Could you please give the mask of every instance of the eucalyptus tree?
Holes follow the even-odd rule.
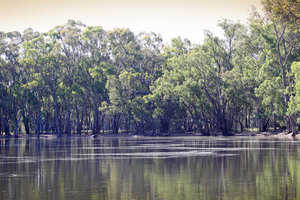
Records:
[[[34,60],[29,58],[26,46],[24,46],[25,53],[25,57],[19,61],[21,65],[24,70],[23,76],[27,77],[26,78],[26,83],[23,84],[24,90],[24,96],[26,100],[26,104],[23,108],[23,121],[26,133],[26,134],[30,134],[29,123],[29,118],[31,118],[31,120],[35,127],[35,132],[38,137],[40,132],[41,110],[42,98],[41,94],[43,89],[37,89],[42,85],[41,82],[42,81],[38,81],[38,77],[34,67],[35,63]]]
[[[55,110],[55,120],[57,134],[61,136],[60,128],[59,111],[59,107],[57,91],[58,83],[57,79],[58,77],[59,66],[53,66],[51,60],[51,55],[54,62],[55,59],[53,54],[57,49],[55,51],[55,42],[46,34],[37,35],[35,36],[32,34],[28,36],[28,30],[24,35],[25,40],[22,45],[24,50],[24,57],[21,61],[23,67],[26,71],[25,75],[27,76],[27,82],[25,85],[27,93],[27,99],[26,110],[31,119],[31,120],[34,125],[37,136],[39,136],[41,129],[42,116],[42,111],[45,110],[44,117],[48,120],[50,119],[46,116],[54,110]],[[50,99],[51,94],[53,102],[53,107],[47,108],[45,106],[46,99]],[[31,38],[27,40],[26,37]]]
[[[26,133],[29,134],[29,120],[33,123],[37,137],[39,137],[40,133],[42,129],[42,119],[45,118],[45,120],[50,120],[45,117],[46,113],[42,113],[48,108],[45,107],[45,103],[46,99],[49,94],[43,80],[40,75],[36,71],[37,63],[33,60],[27,57],[27,58],[22,59],[20,62],[24,68],[28,68],[26,70],[27,80],[25,84],[24,85],[23,84],[25,93],[24,93],[26,100],[26,104],[24,108],[23,115],[23,120]],[[26,111],[26,116],[25,114]]]
[[[172,38],[171,40],[171,44],[169,45],[164,46],[163,50],[163,54],[165,58],[170,59],[174,57],[177,57],[184,54],[188,53],[192,48],[192,43],[187,38],[183,39],[180,37],[176,37],[178,38]]]
[[[19,124],[22,114],[22,108],[25,102],[24,102],[22,86],[23,78],[22,73],[22,69],[19,62],[21,50],[20,45],[22,42],[22,38],[20,33],[16,31],[12,32],[2,34],[1,41],[1,58],[3,58],[1,64],[2,64],[1,75],[1,82],[2,92],[7,93],[4,95],[3,93],[2,95],[4,99],[2,106],[4,112],[6,112],[11,109],[13,114],[14,128],[14,136],[16,137],[18,136]],[[4,113],[4,120],[5,131],[7,135],[10,135],[8,127],[8,117],[6,113]]]
[[[114,68],[108,61],[109,56],[107,50],[106,31],[104,31],[102,27],[96,26],[97,27],[88,26],[83,32],[81,38],[80,37],[82,55],[78,63],[77,70],[78,71],[74,74],[74,78],[77,84],[84,88],[86,94],[90,97],[93,107],[93,134],[99,134],[100,128],[100,113],[99,108],[101,107],[101,103],[107,99],[108,95],[105,86],[107,79],[108,74],[114,73]]]
[[[10,107],[9,102],[8,87],[6,79],[7,79],[7,71],[6,66],[7,64],[5,60],[4,59],[4,52],[6,43],[5,38],[5,34],[4,32],[0,32],[0,78],[0,82],[1,100],[0,98],[1,106],[1,114],[0,112],[1,127],[0,131],[2,134],[2,126],[5,126],[3,127],[4,129],[5,135],[9,136],[10,135],[9,116]]]
[[[239,112],[235,99],[241,95],[241,89],[235,86],[235,82],[232,81],[230,77],[235,66],[233,61],[239,48],[238,43],[245,28],[240,24],[231,22],[227,20],[223,20],[218,24],[224,31],[225,39],[220,39],[209,32],[206,32],[206,37],[203,45],[192,48],[188,41],[177,38],[172,40],[172,47],[166,48],[165,53],[169,60],[165,68],[164,75],[159,80],[153,92],[154,95],[159,91],[163,91],[161,97],[167,95],[173,103],[177,102],[184,107],[187,113],[192,119],[196,129],[207,135],[209,134],[209,127],[213,127],[221,131],[223,135],[229,135],[233,125],[233,118]],[[241,100],[236,100],[238,102]]]
[[[300,63],[299,61],[293,63],[291,68],[293,77],[294,77],[295,85],[294,90],[291,96],[289,104],[289,113],[293,115],[298,117],[298,131],[300,131],[300,125],[299,121],[300,115]]]
[[[135,52],[139,50],[139,46],[136,40],[134,33],[127,29],[122,29],[118,28],[108,32],[106,36],[107,48],[110,58],[110,62],[114,65],[114,69],[110,75],[107,80],[106,88],[108,92],[108,99],[106,99],[104,104],[107,117],[111,119],[112,128],[114,134],[118,134],[120,120],[124,114],[126,102],[129,96],[128,91],[129,90],[123,89],[121,81],[118,79],[123,75],[121,74],[132,73],[132,66],[138,60],[135,57]]]
[[[116,29],[107,33],[107,37],[108,45],[111,56],[111,61],[117,68],[115,76],[110,76],[108,82],[117,82],[120,84],[108,84],[110,97],[108,104],[112,107],[110,108],[113,124],[117,124],[115,120],[120,121],[123,116],[127,116],[128,121],[130,117],[134,122],[136,131],[144,133],[145,127],[153,128],[153,120],[149,111],[151,112],[151,107],[153,107],[150,102],[144,97],[150,93],[150,86],[160,75],[162,71],[163,59],[161,52],[163,45],[161,36],[154,33],[141,33],[136,35],[128,29]],[[118,99],[119,109],[115,109],[116,105],[116,99]],[[113,94],[110,90],[115,91]]]
[[[69,135],[71,134],[71,117],[73,105],[73,98],[72,93],[74,81],[74,74],[76,74],[78,70],[78,64],[83,56],[83,49],[81,39],[84,30],[86,26],[78,21],[72,20],[68,20],[67,23],[60,26],[56,26],[53,31],[58,35],[58,42],[61,47],[61,53],[64,59],[62,62],[64,62],[62,73],[62,81],[60,87],[61,94],[61,98],[63,102],[62,105],[63,105],[61,114],[65,113],[64,119],[65,123],[64,132]]]
[[[43,81],[51,98],[52,103],[54,112],[55,128],[57,135],[60,136],[62,135],[60,112],[61,101],[59,93],[59,88],[61,85],[62,69],[64,68],[65,62],[64,63],[65,57],[61,53],[61,46],[59,43],[59,36],[55,31],[51,30],[38,38],[39,42],[35,44],[38,45],[35,57],[38,64],[37,72],[38,72]]]
[[[173,122],[177,121],[176,117],[181,110],[180,107],[180,103],[185,103],[183,99],[188,92],[184,86],[181,86],[184,75],[181,72],[174,69],[174,71],[165,72],[163,76],[157,79],[151,87],[151,94],[147,98],[154,104],[153,118],[160,123],[156,124],[162,133],[170,132]],[[185,118],[184,116],[181,116],[181,120]],[[180,130],[181,127],[175,127]],[[182,125],[179,121],[178,125]],[[187,71],[183,72],[184,73]]]
[[[2,129],[3,129],[6,136],[10,136],[10,125],[9,121],[11,112],[10,100],[9,95],[8,88],[4,81],[5,80],[4,75],[4,71],[5,65],[6,63],[1,59],[0,69],[0,73],[1,87],[0,85],[1,98],[0,102],[1,102],[1,124],[1,128],[0,132],[2,133]],[[3,128],[2,127],[3,125]]]
[[[234,67],[228,74],[227,78],[235,88],[237,88],[241,95],[237,95],[233,102],[233,106],[238,111],[235,112],[236,120],[239,124],[242,132],[243,127],[248,128],[256,123],[261,124],[261,127],[266,127],[267,122],[269,121],[269,117],[264,114],[265,107],[270,105],[262,105],[262,100],[255,95],[255,91],[259,86],[263,79],[261,79],[259,75],[264,75],[260,72],[261,66],[265,61],[265,56],[261,49],[264,49],[264,39],[260,36],[261,30],[257,27],[260,23],[257,22],[255,15],[259,13],[254,12],[250,20],[250,26],[244,27],[240,33],[239,38],[235,44],[237,46],[238,50],[235,51],[235,55],[232,59]]]
[[[140,45],[140,51],[136,51],[136,56],[138,61],[135,65],[132,65],[132,66],[138,74],[138,79],[145,87],[146,91],[144,91],[144,93],[148,93],[149,91],[149,87],[162,73],[163,66],[165,62],[165,58],[163,57],[162,52],[164,46],[163,41],[160,35],[152,32],[150,33],[146,33],[144,32],[137,35],[137,41]]]
[[[102,110],[104,111],[105,109],[105,114],[111,118],[111,122],[113,131],[113,134],[117,134],[119,130],[120,122],[120,120],[124,112],[126,104],[128,103],[128,95],[127,90],[126,92],[127,87],[123,85],[119,79],[120,77],[126,75],[126,73],[123,74],[125,75],[121,74],[118,78],[116,76],[112,75],[108,76],[108,79],[106,84],[106,88],[108,91],[109,103],[108,105],[106,101],[101,105],[103,106]]]
[[[76,133],[81,134],[83,128],[92,129],[93,134],[99,134],[101,126],[105,130],[108,124],[116,135],[120,129],[135,130],[140,133],[155,132],[159,127],[161,132],[167,132],[184,129],[188,131],[195,130],[207,135],[213,130],[217,130],[228,136],[233,129],[243,132],[244,128],[257,125],[261,131],[266,131],[271,121],[274,129],[285,124],[295,135],[300,112],[298,107],[299,95],[299,7],[297,2],[292,0],[262,0],[267,17],[261,17],[256,11],[251,15],[249,27],[226,20],[220,21],[219,26],[225,31],[222,39],[207,31],[203,45],[193,45],[188,39],[173,38],[170,45],[164,46],[160,35],[153,33],[134,33],[128,29],[115,29],[107,32],[100,26],[87,26],[77,21],[72,20],[45,33],[41,34],[30,28],[26,29],[22,35],[18,32],[0,33],[0,130],[9,135],[12,128],[17,136],[22,117],[26,133],[30,133],[30,123],[33,123],[37,136],[53,122],[57,135],[61,136],[63,132],[69,134],[76,128]]]
[[[229,66],[228,61],[226,58],[226,52],[224,48],[224,42],[218,38],[208,34],[205,42],[202,47],[204,52],[203,61],[204,59],[203,69],[202,88],[213,107],[214,113],[216,117],[218,126],[224,135],[228,135],[228,119],[226,116],[226,108],[228,104],[227,96],[226,91],[226,82],[224,82],[223,77],[224,73],[225,73]]]
[[[132,116],[136,127],[136,131],[144,133],[144,131],[152,131],[154,134],[156,125],[155,118],[153,118],[152,114],[154,110],[154,106],[153,102],[149,101],[147,97],[151,92],[150,87],[154,82],[157,78],[161,76],[165,63],[165,59],[162,54],[163,47],[164,47],[161,36],[156,34],[152,32],[148,33],[143,32],[137,35],[136,38],[137,41],[140,46],[140,50],[135,52],[136,63],[132,65],[133,71],[129,74],[131,75],[130,79],[134,84],[131,86],[132,90],[130,94],[131,97],[129,103],[130,113]]]
[[[184,75],[187,73],[186,68],[182,67],[182,63],[184,63],[187,56],[186,55],[190,49],[190,43],[186,38],[183,42],[180,37],[171,39],[171,46],[164,46],[162,54],[164,57],[164,63],[162,66],[162,76],[158,77],[155,81],[151,87],[151,93],[146,97],[153,103],[154,109],[152,116],[159,121],[159,127],[161,132],[169,132],[172,122],[175,118],[182,110],[178,108],[180,108],[180,103],[181,95],[188,93],[184,90],[187,88],[182,88],[180,84],[184,83]]]
[[[28,50],[26,44],[27,43],[31,41],[40,36],[40,32],[35,31],[31,28],[28,28],[23,31],[22,37],[23,41],[21,45],[22,51],[22,57],[20,58],[20,62],[21,66],[23,69],[23,77],[26,79],[24,83],[23,81],[24,90],[24,94],[26,101],[26,103],[23,108],[22,113],[23,122],[26,134],[30,134],[30,116],[27,109],[26,108],[30,102],[31,98],[28,96],[31,94],[35,94],[34,90],[28,88],[26,85],[34,79],[31,79],[35,73],[33,65],[33,63],[30,63],[30,60],[28,60],[27,51]],[[39,128],[38,131],[36,130],[37,136],[39,133]]]
[[[73,108],[74,110],[75,108],[75,117],[76,133],[79,135],[83,134],[82,133],[84,122],[84,118],[85,118],[89,118],[90,114],[91,106],[91,102],[88,95],[86,95],[84,87],[83,87],[79,84],[76,82],[75,82],[72,87]],[[86,126],[89,127],[89,124],[87,124],[88,120],[86,119]]]
[[[164,78],[158,78],[155,82],[151,87],[151,94],[147,96],[148,99],[152,102],[153,102],[154,109],[152,115],[156,122],[156,123],[153,124],[156,125],[158,129],[159,128],[161,133],[170,133],[172,123],[175,118],[176,114],[176,113],[179,109],[180,105],[178,99],[170,90],[171,88],[170,83],[165,80],[164,80],[165,76],[163,76]]]
[[[238,23],[234,23],[227,20],[224,20],[219,23],[219,26],[223,29],[225,38],[224,40],[217,38],[207,31],[206,38],[203,45],[201,47],[203,53],[201,58],[202,72],[203,75],[202,80],[202,89],[204,92],[207,99],[211,104],[213,108],[213,112],[216,120],[215,124],[222,133],[224,135],[230,135],[229,131],[231,130],[233,122],[233,116],[237,113],[234,113],[232,107],[235,105],[231,103],[239,90],[235,88],[235,86],[230,83],[230,76],[231,72],[234,68],[233,61],[232,61],[235,54],[238,49],[237,43],[239,39],[240,33],[243,29],[242,25]]]
[[[279,81],[275,90],[281,93],[284,106],[279,107],[282,114],[285,119],[288,130],[295,134],[297,133],[296,126],[296,116],[289,112],[289,102],[291,98],[291,93],[293,93],[294,83],[293,78],[289,78],[292,62],[297,61],[299,56],[299,13],[300,10],[297,2],[286,0],[275,1],[271,0],[266,0],[262,2],[267,15],[267,19],[260,19],[260,30],[261,32],[259,36],[263,38],[263,40],[267,47],[266,49],[262,49],[262,51],[267,52],[265,65],[272,69],[272,68],[277,69],[279,73],[270,77],[277,78]],[[278,9],[281,7],[286,7],[287,5],[291,7],[291,10],[283,9]],[[273,99],[270,102],[272,107],[274,107]],[[276,82],[274,79],[272,82]]]

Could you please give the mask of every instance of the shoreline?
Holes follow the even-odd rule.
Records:
[[[245,132],[243,133],[239,133],[233,134],[229,136],[224,136],[220,134],[216,134],[208,136],[204,136],[200,133],[175,133],[167,134],[147,135],[137,134],[127,133],[129,134],[124,133],[115,135],[116,134],[110,134],[88,135],[68,135],[64,134],[60,137],[55,134],[42,134],[38,137],[35,135],[31,135],[21,134],[16,137],[13,135],[8,136],[4,135],[0,135],[0,139],[4,138],[8,139],[17,138],[23,139],[24,138],[35,138],[35,139],[39,138],[44,139],[65,138],[89,138],[93,139],[100,138],[117,138],[130,137],[137,138],[148,137],[153,138],[160,137],[164,138],[173,137],[214,137],[261,137],[269,138],[267,137],[278,138],[291,138],[300,139],[300,134],[295,135],[294,137],[292,133],[282,132],[255,132],[257,133],[249,132]]]

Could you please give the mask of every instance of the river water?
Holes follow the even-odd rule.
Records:
[[[156,137],[100,137],[95,139],[75,138],[35,139],[37,138],[0,139],[0,199],[33,200],[49,199],[54,200],[112,199],[121,200],[151,200],[155,199],[174,200],[223,199],[233,200],[248,199],[300,199],[300,141],[290,139],[280,140],[275,138],[241,137],[171,137],[164,138]]]

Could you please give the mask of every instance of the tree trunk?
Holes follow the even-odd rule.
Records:
[[[29,123],[29,119],[26,115],[24,109],[23,111],[23,123],[25,128],[25,132],[28,136],[30,133]]]
[[[270,105],[272,113],[273,125],[273,132],[275,132],[277,127],[276,116],[274,111],[274,107],[272,103]]]
[[[247,111],[247,107],[245,107],[245,128],[248,129],[249,128],[248,123],[248,117],[247,119],[248,116]]]
[[[161,117],[161,121],[160,119],[161,123],[161,133],[168,133],[169,131],[169,122],[164,118],[166,117]]]
[[[35,124],[35,132],[37,137],[41,136],[40,135],[40,114],[37,114],[36,120],[34,121],[36,121]]]
[[[70,123],[71,108],[69,104],[68,103],[67,109],[67,113],[65,125],[65,134],[70,135],[71,135],[71,121]]]
[[[155,135],[156,133],[156,122],[155,118],[152,118],[152,135]]]
[[[210,134],[209,123],[208,122],[204,122],[204,126],[205,132],[207,135],[208,137]]]
[[[50,121],[49,114],[50,113],[46,112],[46,116],[44,130],[45,132],[49,132],[50,128]]]
[[[273,123],[273,132],[275,132],[277,128],[276,116],[274,112],[272,113]]]
[[[219,128],[221,131],[223,136],[228,136],[229,134],[227,123],[225,114],[222,113],[221,116],[218,117],[219,124]]]
[[[9,123],[7,117],[7,115],[4,119],[4,132],[6,136],[11,136],[10,131]]]
[[[228,136],[229,134],[227,127],[226,121],[222,121],[222,127],[221,125],[222,131],[222,135],[224,136]]]
[[[83,112],[81,112],[81,118],[80,116],[80,112],[78,108],[76,108],[76,112],[77,124],[77,134],[80,135],[81,135],[82,128],[83,116]]]
[[[229,134],[227,122],[226,115],[226,104],[224,99],[222,95],[221,97],[221,101],[222,111],[222,118],[221,123],[222,133],[224,136],[228,136]]]
[[[14,131],[14,137],[18,137],[18,126],[19,122],[18,115],[18,111],[15,107],[14,109],[14,120],[15,124]],[[14,107],[16,106],[12,106]]]
[[[238,126],[237,128],[238,125],[238,121],[239,122],[237,118],[234,120],[234,129],[237,134],[238,130]]]
[[[59,137],[63,136],[62,135],[61,130],[61,125],[59,117],[59,108],[57,100],[57,98],[55,95],[54,99],[55,103],[54,108],[55,106],[55,121],[56,129],[56,133],[58,136]]]
[[[35,119],[28,111],[28,114],[32,120],[33,124],[34,122],[35,129],[35,133],[38,138],[40,134],[40,113],[37,113]]]
[[[243,120],[242,120],[239,122],[240,124],[241,133],[245,132],[244,131],[244,129]]]
[[[286,31],[286,26],[284,26],[279,36],[276,27],[277,26],[274,26],[277,36],[277,41],[276,46],[279,60],[281,69],[281,73],[282,77],[283,88],[286,90],[289,85],[291,89],[291,82],[288,83],[286,82],[290,80],[288,79],[287,78],[286,71],[286,66],[288,62],[287,62],[290,56],[292,51],[293,51],[294,47],[291,45],[288,52],[287,51],[286,52],[287,48],[286,44],[290,44],[285,42],[284,35]],[[287,116],[287,121],[288,121],[287,125],[289,132],[292,132],[294,136],[296,134],[297,134],[296,122],[293,116]],[[283,96],[286,108],[288,109],[289,107],[288,102],[289,104],[290,96],[287,92],[283,91]],[[284,51],[282,55],[280,47],[281,45],[284,47]]]
[[[297,132],[298,134],[296,121],[293,116],[289,116],[288,119],[289,117],[289,132],[292,132],[293,134],[293,136],[297,134]]]
[[[268,130],[269,123],[269,119],[265,120],[261,120],[260,123],[260,132],[267,132]]]
[[[98,135],[100,131],[99,124],[99,114],[98,107],[95,103],[94,106],[94,119],[93,130],[93,134],[97,134]]]
[[[2,120],[3,122],[2,114],[0,112],[0,135],[2,135]]]
[[[105,122],[105,115],[103,115],[102,120],[102,133],[105,134],[106,125]]]
[[[119,129],[117,121],[116,117],[117,119],[116,114],[114,114],[112,119],[113,133],[114,134],[118,134],[118,129]]]

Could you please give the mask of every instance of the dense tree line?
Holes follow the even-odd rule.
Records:
[[[266,16],[262,16],[254,10],[247,25],[225,20],[220,21],[219,26],[225,31],[222,39],[207,31],[203,44],[192,44],[188,39],[174,38],[169,46],[164,44],[160,35],[153,33],[145,33],[135,34],[128,29],[117,29],[107,31],[98,26],[87,26],[77,21],[72,20],[45,33],[39,33],[28,27],[22,34],[18,32],[0,32],[0,130],[1,134],[18,136],[20,130],[26,134],[52,132],[60,136],[64,134],[82,134],[88,131],[98,134],[110,131],[115,134],[122,131],[146,134],[166,133],[176,131],[193,131],[208,135],[217,132],[228,135],[234,132],[242,132],[250,128],[257,128],[261,131],[285,129],[296,134],[299,128],[300,110],[300,62],[299,33],[300,15],[299,2],[294,0],[263,0]]]

